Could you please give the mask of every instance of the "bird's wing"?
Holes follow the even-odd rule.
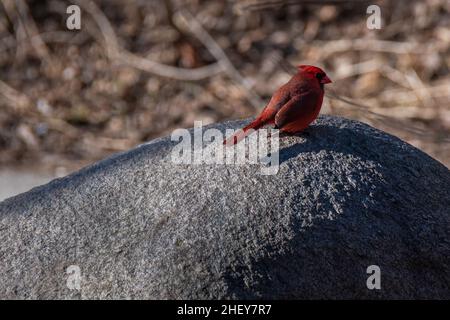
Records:
[[[273,95],[271,99],[265,108],[264,108],[259,117],[262,123],[267,123],[274,123],[273,122],[278,111],[289,101],[290,97],[289,91],[283,86],[277,90]]]
[[[276,114],[275,119],[275,123],[278,128],[282,128],[293,122],[302,122],[303,118],[306,123],[314,112],[318,102],[319,94],[313,90],[310,90],[294,96],[284,105],[280,109]]]

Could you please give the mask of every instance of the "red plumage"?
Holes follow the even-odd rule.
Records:
[[[236,144],[251,133],[250,129],[256,130],[266,125],[273,124],[282,132],[289,133],[294,133],[299,132],[308,127],[310,123],[316,119],[320,111],[323,100],[324,90],[324,84],[331,83],[324,71],[317,67],[305,65],[300,65],[296,74],[285,84],[276,91],[268,104],[254,121],[232,136],[224,140],[223,144],[230,145]]]

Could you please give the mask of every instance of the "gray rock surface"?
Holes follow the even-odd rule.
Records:
[[[307,135],[281,138],[280,169],[277,175],[261,176],[259,165],[174,165],[170,159],[171,148],[178,143],[163,138],[114,156],[75,173],[0,203],[0,298],[148,298],[152,299],[183,298],[302,298],[431,298],[450,299],[450,173],[448,169],[422,152],[396,138],[358,122],[333,117],[323,116],[308,129]],[[366,268],[377,264],[381,270],[381,290],[368,290]],[[80,266],[81,290],[71,290],[66,286],[70,276],[66,272],[70,265]],[[220,129],[242,126],[244,120],[213,125]]]

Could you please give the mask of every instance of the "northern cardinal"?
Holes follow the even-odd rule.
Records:
[[[323,100],[324,90],[324,84],[333,82],[327,76],[324,71],[317,67],[306,65],[300,65],[296,74],[285,84],[278,89],[273,95],[269,103],[255,120],[232,136],[224,140],[223,144],[228,145],[233,145],[240,141],[253,131],[248,131],[251,129],[256,130],[266,125],[274,124],[276,128],[283,132],[291,134],[299,132],[308,127],[308,125],[316,119],[320,111]]]

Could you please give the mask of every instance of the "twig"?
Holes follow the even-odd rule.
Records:
[[[166,10],[168,21],[171,27],[178,31],[181,34],[179,35],[183,35],[183,29],[182,31],[174,21],[174,11],[172,3],[172,0],[163,0]]]
[[[50,61],[51,57],[50,56],[50,52],[42,39],[40,38],[38,29],[36,24],[31,14],[27,5],[24,0],[16,0],[16,6],[18,9],[19,13],[26,22],[24,23],[27,33],[27,34],[31,41],[32,45],[36,51],[39,56],[45,61]]]
[[[18,91],[6,83],[1,80],[0,81],[0,95],[4,96],[6,99],[9,105],[14,109],[18,108],[17,107],[21,108],[26,106],[30,104],[30,100],[27,95],[24,94]]]
[[[402,123],[389,116],[383,115],[369,110],[370,107],[354,101],[347,97],[343,97],[338,94],[332,90],[328,90],[326,94],[327,97],[338,100],[356,108],[360,110],[363,110],[365,114],[368,114],[382,122],[384,124],[392,127],[396,129],[400,129],[422,137],[423,138],[428,138],[429,140],[433,136],[428,132],[414,126],[410,125],[406,126]],[[450,143],[450,139],[445,138],[440,141],[447,143]]]
[[[386,64],[383,64],[380,69],[381,74],[383,75],[387,78],[401,86],[408,89],[411,89],[411,87],[406,79],[406,78],[405,74],[394,68]]]
[[[324,0],[320,1],[314,0],[268,0],[266,1],[256,0],[242,3],[235,4],[234,9],[236,12],[241,13],[246,10],[253,11],[277,8],[282,8],[286,6],[303,5],[339,5],[351,3],[364,4],[369,2],[369,0]]]
[[[413,69],[408,73],[406,74],[406,78],[416,94],[420,96],[419,97],[422,102],[426,107],[430,107],[432,106],[434,102],[432,97],[430,93],[422,81],[419,77],[414,69]],[[418,90],[418,89],[422,89],[423,90]]]
[[[343,69],[338,68],[336,71],[336,75],[334,75],[333,79],[334,81],[339,80],[341,80],[350,77],[367,73],[379,70],[381,66],[381,64],[377,59],[373,59],[371,60],[365,61],[360,63],[354,64],[347,67],[347,66]]]
[[[180,68],[166,65],[141,57],[122,48],[119,43],[115,32],[108,19],[92,0],[75,0],[74,2],[84,8],[92,17],[100,29],[106,44],[108,58],[112,61],[133,67],[159,76],[171,78],[178,80],[191,81],[199,80],[211,77],[219,73],[223,72],[223,66],[217,62],[204,67],[195,68],[195,69]]]
[[[418,43],[408,42],[400,42],[359,38],[361,39],[343,39],[331,41],[314,41],[310,44],[321,48],[321,52],[326,56],[339,52],[354,50],[365,51],[385,52],[399,54],[426,54],[435,50],[434,45],[425,46]]]
[[[39,35],[38,29],[29,11],[27,4],[22,0],[18,0],[14,2],[7,0],[2,0],[5,11],[10,20],[13,22],[17,41],[20,45],[17,46],[16,56],[20,52],[21,44],[26,40],[30,41],[31,45],[34,49],[37,55],[45,62],[51,61],[51,59],[49,50]]]
[[[81,0],[75,0],[74,2],[76,3],[89,13],[94,19],[103,35],[106,46],[107,52],[108,57],[113,60],[117,58],[120,48],[117,36],[112,26],[107,18],[94,2],[89,0],[85,1]]]
[[[17,60],[21,60],[25,56],[26,52],[25,48],[21,45],[23,42],[22,40],[27,38],[25,28],[23,24],[14,7],[14,2],[9,0],[2,0],[2,3],[5,10],[6,15],[10,21],[13,26],[16,39],[18,44],[21,44],[16,47],[16,51],[15,55]]]
[[[419,88],[415,89],[416,93],[421,94],[426,89],[433,98],[438,97],[450,97],[450,83],[447,81],[441,84],[435,86],[431,86],[423,88]],[[409,90],[405,92],[405,90],[391,89],[392,90],[387,90],[381,93],[381,99],[387,100],[393,97],[404,95],[415,101],[417,100],[417,96],[411,94]],[[410,101],[407,99],[399,100],[406,101]]]
[[[214,63],[206,66],[193,69],[181,68],[165,65],[136,55],[132,53],[125,51],[119,55],[121,63],[138,69],[164,77],[180,80],[191,81],[200,80],[211,77],[220,73],[223,72],[223,67],[218,63]]]
[[[238,71],[231,62],[223,50],[207,31],[202,26],[188,11],[183,9],[183,10],[177,12],[175,16],[175,23],[179,23],[181,27],[188,29],[191,33],[195,35],[198,39],[210,52],[218,61],[222,68],[230,77],[234,81],[243,88],[248,99],[255,109],[261,108],[264,104],[263,100],[252,90],[252,86],[250,84]]]

